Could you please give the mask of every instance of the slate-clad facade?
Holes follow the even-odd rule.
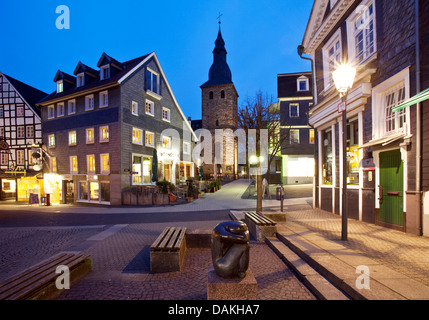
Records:
[[[418,155],[420,130],[419,131],[415,105],[396,112],[392,111],[396,106],[417,93],[417,82],[420,82],[416,51],[417,44],[422,42],[416,36],[417,16],[424,20],[424,15],[416,10],[416,5],[425,2],[412,0],[399,1],[365,0],[315,0],[303,39],[304,52],[312,57],[314,74],[315,104],[310,111],[309,123],[318,131],[318,154],[314,206],[342,215],[342,168],[346,165],[347,179],[347,213],[349,218],[357,219],[416,234],[422,234],[422,220],[420,184],[420,160]],[[344,61],[357,69],[353,86],[347,97],[347,117],[346,132],[342,132],[342,119],[337,107],[341,100],[332,79],[332,72]],[[342,138],[343,134],[347,134],[347,163],[342,163]],[[421,26],[427,26],[427,21],[420,20]]]
[[[0,200],[8,200],[29,201],[30,193],[37,194],[39,200],[44,191],[43,181],[41,173],[43,162],[41,157],[40,146],[42,139],[42,127],[41,123],[40,110],[35,104],[48,94],[24,83],[10,76],[0,72],[0,182],[1,193]]]
[[[193,143],[196,138],[173,94],[155,53],[121,63],[104,53],[97,64],[98,71],[79,62],[72,76],[58,71],[54,80],[57,84],[62,81],[68,85],[50,95],[40,103],[44,128],[43,140],[50,163],[48,176],[61,186],[60,202],[64,203],[73,201],[117,205],[122,204],[121,195],[123,190],[130,187],[148,185],[152,184],[153,156],[157,154],[158,161],[157,166],[159,180],[167,180],[175,184],[177,180],[193,175],[194,169],[192,158]]]

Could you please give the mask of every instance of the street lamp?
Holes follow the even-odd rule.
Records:
[[[342,198],[342,228],[341,239],[345,242],[347,239],[347,124],[346,103],[347,99],[347,95],[353,84],[356,73],[356,69],[351,66],[346,64],[341,64],[333,73],[333,77],[337,90],[340,94],[340,97],[342,100],[338,108],[338,112],[342,112],[342,123],[343,165],[342,179],[343,183]]]

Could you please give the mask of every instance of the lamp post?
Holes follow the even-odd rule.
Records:
[[[338,107],[338,112],[342,112],[342,157],[343,161],[342,174],[342,182],[343,186],[342,193],[342,227],[341,238],[343,241],[347,241],[347,171],[347,115],[346,111],[347,107],[346,105],[348,92],[352,87],[356,73],[356,69],[351,66],[346,64],[341,64],[333,73],[333,78],[338,92],[339,92],[341,100],[342,100]]]

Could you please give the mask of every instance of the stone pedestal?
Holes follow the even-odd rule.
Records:
[[[212,265],[208,269],[207,297],[207,300],[257,300],[258,298],[257,282],[253,274],[250,269],[247,270],[246,275],[243,279],[224,279],[218,276],[214,269]]]

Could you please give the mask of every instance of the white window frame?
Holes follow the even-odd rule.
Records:
[[[104,143],[109,142],[110,134],[109,130],[109,126],[100,126],[99,131],[99,141],[100,143]],[[107,137],[103,137],[103,130],[105,130],[106,128],[107,133]]]
[[[17,118],[19,116],[24,116],[24,107],[16,107],[16,114]]]
[[[62,93],[64,90],[64,84],[63,80],[60,80],[56,82],[56,93]]]
[[[108,105],[108,90],[106,90],[99,93],[99,108],[107,107]]]
[[[25,137],[25,126],[17,126],[16,137],[20,139],[26,138]]]
[[[154,116],[155,113],[154,108],[155,110],[155,105],[153,101],[146,99],[145,104],[145,114],[152,116]],[[148,106],[150,107],[150,111],[148,111]]]
[[[289,118],[298,118],[299,116],[300,111],[299,113],[300,106],[299,103],[290,103],[289,106]],[[292,116],[292,107],[296,107],[297,109],[297,114],[296,116]]]
[[[85,132],[86,140],[86,144],[94,144],[95,142],[95,129],[93,128],[86,128]],[[89,136],[89,132],[92,132],[92,140],[89,139],[90,135]]]
[[[104,153],[100,154],[100,173],[103,174],[109,174],[110,172],[110,158],[109,153]],[[108,164],[107,165],[107,169],[104,168],[104,159],[102,159],[106,156],[107,156],[107,160]]]
[[[328,90],[335,85],[334,84],[332,73],[335,69],[335,65],[332,71],[331,66],[330,60],[331,61],[329,54],[330,49],[334,46],[339,42],[339,47],[335,49],[335,54],[339,53],[339,59],[336,59],[340,64],[343,58],[342,52],[341,29],[338,29],[335,33],[325,45],[322,50],[323,62],[324,84],[324,91]],[[334,66],[335,64],[337,62],[334,62]]]
[[[136,116],[138,116],[138,111],[139,105],[138,107],[138,102],[134,101],[132,101],[131,104],[131,113]]]
[[[94,95],[92,94],[85,96],[85,111],[89,111],[94,110]]]
[[[26,128],[26,137],[29,138],[34,138],[34,126],[32,125],[27,125]]]
[[[86,156],[87,162],[87,173],[90,174],[95,174],[96,172],[96,165],[95,156],[94,154],[90,154]],[[93,164],[93,169],[94,170],[90,170],[92,165]],[[93,161],[93,163],[92,163],[91,164],[91,158]]]
[[[161,139],[162,147],[166,149],[172,149],[172,138],[167,136],[162,136]]]
[[[183,144],[183,153],[186,154],[190,154],[191,152],[191,146],[190,142],[184,141]]]
[[[346,22],[348,38],[347,42],[348,48],[348,60],[356,66],[362,64],[371,57],[376,54],[377,51],[376,12],[375,0],[364,0],[349,17]],[[358,19],[362,17],[362,16],[371,5],[373,11],[371,19],[364,22],[360,27],[365,31],[371,21],[372,21],[373,25],[373,31],[372,29],[373,37],[373,52],[369,53],[367,51],[371,46],[367,48],[366,39],[366,32],[364,32],[363,37],[363,55],[361,61],[358,61],[356,54],[356,37],[358,34],[360,29],[356,30],[355,24]]]
[[[105,66],[101,66],[100,71],[100,80],[102,80],[109,79],[110,77],[110,65],[103,65]],[[107,70],[107,74],[105,74],[105,70]]]
[[[51,134],[49,135],[48,136],[48,147],[54,147],[56,146],[55,135],[56,134]]]
[[[70,173],[78,173],[78,157],[76,156],[70,156],[69,159]],[[73,159],[77,160],[76,161],[76,170],[72,170],[74,169],[73,164]]]
[[[386,132],[386,97],[388,93],[402,86],[405,88],[405,93],[404,100],[410,99],[410,73],[409,66],[395,75],[373,88],[372,93],[372,130],[373,134],[372,139],[374,140],[384,138],[396,133],[402,133],[405,135],[410,135],[410,108],[408,107],[403,110],[406,120],[403,128],[391,133]],[[401,111],[395,113],[399,118],[401,115]],[[396,99],[396,105],[399,103]]]
[[[298,129],[290,129],[289,132],[289,144],[292,145],[299,145],[300,143],[300,130]],[[297,142],[292,141],[292,132],[297,132],[297,138],[296,140]]]
[[[23,149],[18,149],[16,152],[16,164],[19,165],[25,165],[25,150]]]
[[[162,120],[167,122],[171,122],[171,112],[169,108],[163,107],[162,110]]]
[[[59,102],[61,103],[57,103],[57,117],[63,117],[65,114],[65,103],[63,102]]]
[[[76,112],[76,100],[74,99],[67,101],[68,107],[68,115],[75,114]]]
[[[76,83],[76,87],[81,87],[85,85],[85,76],[84,72],[77,74]]]
[[[47,111],[48,109],[48,111],[47,115],[48,119],[52,119],[55,118],[55,106],[53,105],[49,105]]]
[[[3,165],[8,165],[9,160],[8,153],[7,151],[1,151],[0,158],[0,164]]]
[[[72,130],[74,131],[69,131],[68,138],[68,142],[69,146],[75,146],[77,143],[77,134],[76,130]]]
[[[143,145],[143,130],[138,128],[133,127],[132,130],[132,143],[135,144],[139,145]],[[139,133],[138,137],[138,141],[137,139],[134,133],[134,132],[138,132]]]
[[[304,92],[309,91],[309,78],[304,76],[302,76],[297,79],[297,91],[300,92]],[[302,82],[304,81],[305,83],[305,89],[301,90],[300,85],[301,81]]]
[[[149,68],[147,68],[145,80],[148,81],[147,76],[147,72],[151,72],[150,83],[146,83],[146,87],[147,91],[151,92],[157,95],[159,95],[160,91],[160,74],[157,72]],[[153,90],[153,75],[157,76],[156,77],[156,90]]]
[[[154,132],[146,131],[145,134],[145,146],[152,147],[156,146],[155,145],[155,136]],[[152,143],[148,143],[148,135],[152,137],[151,138]]]

